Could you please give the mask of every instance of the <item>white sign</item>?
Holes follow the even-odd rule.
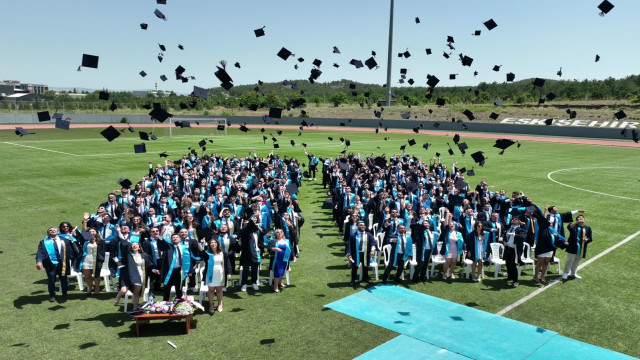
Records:
[[[615,120],[609,121],[583,120],[571,119],[553,119],[552,126],[573,127],[607,128],[624,129],[622,128],[637,129],[640,122],[636,121],[619,121]],[[545,121],[547,119],[509,118],[505,118],[499,122],[505,124],[528,125],[539,125],[546,126]]]

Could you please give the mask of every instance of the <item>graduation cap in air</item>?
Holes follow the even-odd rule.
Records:
[[[414,146],[416,143],[417,142],[413,139],[409,139],[408,142],[409,146]]]
[[[269,110],[269,115],[267,115],[271,118],[281,118],[282,113],[283,109],[282,108],[278,108],[272,107]]]
[[[401,115],[402,119],[410,119],[411,115],[409,112],[405,112],[407,113],[402,113]]]
[[[120,178],[117,182],[117,183],[121,188],[128,189],[132,186],[132,182],[128,179],[124,179]]]
[[[468,149],[468,144],[467,146],[466,142],[461,142],[463,143],[458,143],[457,145],[459,149],[463,155],[465,154],[467,149]]]
[[[429,143],[425,143],[421,146],[426,150],[428,150],[428,149],[430,145]]]
[[[112,126],[107,127],[107,128],[100,132],[100,134],[104,137],[110,142],[114,140],[120,136],[121,135],[119,131],[114,127]]]
[[[409,58],[411,55],[409,51],[408,50],[403,53],[402,54],[405,58]]]
[[[145,23],[141,23],[140,26],[141,29],[143,30],[147,30],[148,26],[149,25]]]
[[[381,118],[382,113],[380,111],[374,110],[374,116],[377,118]]]
[[[166,17],[160,10],[156,9],[155,9],[154,13],[156,17],[165,21],[168,19]]]
[[[632,129],[632,140],[636,143],[640,142],[639,141],[638,133],[636,129]]]
[[[497,106],[501,106],[503,105],[501,101],[499,99],[495,99],[494,101],[494,105]]]
[[[147,132],[139,131],[139,138],[142,140],[149,141],[149,136]]]
[[[192,95],[196,97],[201,98],[205,100],[208,100],[208,90],[197,86],[194,86],[193,88]]]
[[[356,67],[356,69],[364,67],[364,65],[362,61],[360,60],[353,59],[348,63]]]
[[[350,141],[351,140],[347,139],[345,141],[345,146],[348,147],[351,145]]]
[[[474,114],[469,110],[467,109],[462,113],[471,121],[475,119],[475,118]]]
[[[162,44],[158,43],[158,45],[161,51],[164,51],[162,52],[166,51],[166,47]]]
[[[292,54],[290,51],[283,47],[282,47],[280,51],[277,54],[277,56],[286,61]],[[300,59],[297,60],[300,61]],[[304,61],[304,60],[305,59],[301,60]]]
[[[278,130],[276,131],[278,135],[282,135],[282,130]]]
[[[70,126],[70,121],[66,120],[63,120],[62,118],[58,118],[56,119],[55,128],[65,130],[69,130]]]
[[[179,103],[180,110],[181,109],[188,109],[188,105],[184,103]]]
[[[499,116],[500,115],[494,112],[493,112],[488,116],[493,120],[497,120]]]
[[[98,96],[99,100],[109,100],[110,94],[106,91],[100,91]]]
[[[569,115],[569,119],[572,119],[577,117],[577,112],[573,110],[571,110],[570,108],[566,110],[567,114]]]
[[[447,59],[451,58],[450,57],[450,53],[443,52],[443,57],[445,57]]]
[[[450,74],[449,77],[450,80],[455,80],[457,75],[458,74]]]
[[[162,123],[162,122],[167,121],[165,120],[173,115],[170,114],[165,110],[159,107],[154,107],[154,108],[149,114],[153,119],[157,120]]]
[[[159,62],[162,62],[163,61],[163,57],[160,53],[157,58],[158,58]]]
[[[371,57],[365,61],[365,64],[369,69],[370,70],[377,66],[377,63],[373,57]]]
[[[141,143],[139,144],[134,144],[134,152],[137,153],[146,153],[146,147],[145,143]]]
[[[471,156],[475,163],[480,164],[478,165],[483,166],[486,159],[481,151],[478,151],[473,153],[472,152]]]
[[[445,99],[443,98],[437,98],[436,101],[436,105],[440,106],[444,106],[445,104]]]
[[[165,77],[167,76],[163,74],[163,75],[160,76],[160,78],[163,82],[167,80],[169,78]]]
[[[147,73],[144,71],[140,71],[139,75],[144,78],[145,76],[146,78]]]
[[[503,65],[494,65],[495,66],[491,69],[494,71],[497,72],[501,69],[499,68]]]
[[[329,142],[330,141],[333,141],[333,137],[328,137]]]
[[[118,107],[116,103],[117,102],[112,102],[112,103],[109,108],[111,111],[115,111]]]
[[[206,140],[204,139],[200,141],[199,141],[198,145],[201,147],[204,147],[206,144]]]
[[[401,147],[400,145],[400,150],[404,151],[406,149],[406,145],[402,145]]]
[[[99,57],[94,55],[84,54],[83,53],[81,65],[83,67],[94,68],[98,68]]]
[[[318,59],[313,59],[315,60],[311,63],[315,66],[318,67],[320,67],[322,63],[322,61]]]
[[[440,80],[434,75],[427,74],[427,85],[432,88],[433,88],[438,84]]]
[[[545,81],[544,79],[539,78],[535,78],[533,82],[533,85],[536,87],[542,87],[544,85]]]
[[[610,2],[606,0],[604,0],[598,5],[598,9],[602,11],[598,14],[601,16],[603,16],[611,11],[614,7],[614,5]]]
[[[474,36],[480,36],[481,34],[481,30],[475,30],[473,34],[471,35]]]
[[[51,117],[49,111],[41,111],[43,112],[38,112],[37,115],[39,122],[42,122],[51,120]]]
[[[544,120],[545,126],[549,126],[552,125],[554,119],[552,118],[548,118],[550,119],[546,119]]]
[[[494,20],[493,19],[489,19],[488,21],[483,22],[483,23],[487,28],[489,31],[493,29],[498,26]]]
[[[159,4],[166,5],[167,1],[168,0],[156,0],[157,4]]]
[[[254,33],[256,37],[260,37],[265,36],[264,25],[262,28],[256,29],[255,28]]]
[[[448,147],[449,147],[448,150],[449,155],[454,155],[454,152],[451,147],[449,143],[447,143]]]
[[[509,147],[516,143],[515,142],[509,139],[497,139],[494,144],[493,147],[503,150],[498,153],[501,155],[503,155],[505,150]]]
[[[411,78],[407,81],[409,84],[410,85],[412,85],[416,82]]]
[[[419,127],[415,127],[411,130],[415,133],[419,133]]]
[[[156,135],[155,134],[151,134],[150,138],[152,139],[150,140],[157,140],[158,139]]]
[[[598,55],[596,55],[595,58],[595,62],[598,62],[600,60],[600,56]]]
[[[620,110],[614,114],[614,117],[617,119],[615,120],[620,120],[626,117],[627,116],[624,111]]]
[[[241,125],[239,129],[241,130],[239,131],[246,132],[250,131],[250,129],[244,125]]]
[[[292,146],[295,146],[295,142],[296,141],[292,140],[290,142]]]
[[[557,96],[553,93],[551,92],[546,95],[546,99],[547,101],[551,101],[555,99],[556,97]]]
[[[463,66],[467,66],[470,67],[473,61],[473,58],[471,58],[468,56],[460,54],[461,60]]]
[[[506,81],[509,82],[513,82],[515,78],[515,74],[510,72],[511,73],[506,74]]]

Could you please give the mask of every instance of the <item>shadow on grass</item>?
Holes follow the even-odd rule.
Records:
[[[147,323],[142,326],[140,337],[161,337],[181,335],[186,335],[185,320],[156,320],[156,321]],[[123,331],[118,333],[119,338],[137,338],[135,322],[132,322],[129,327],[129,330]],[[191,323],[191,330],[196,329],[198,321],[195,316]],[[204,314],[203,312],[202,316],[209,316],[209,314]]]
[[[133,318],[125,314],[118,312],[111,313],[101,314],[91,318],[75,319],[75,321],[85,321],[89,322],[93,321],[102,322],[104,327],[122,327]]]
[[[346,281],[342,282],[337,282],[327,283],[327,286],[330,288],[357,288],[359,287],[356,282],[356,286],[352,286],[350,285],[350,281]]]
[[[270,345],[275,343],[275,338],[271,338],[269,339],[264,339],[260,340],[260,345]]]
[[[32,296],[27,295],[21,296],[14,300],[14,307],[17,309],[22,310],[25,305],[37,305],[42,304],[48,301],[49,297],[47,293],[42,295],[38,295]]]
[[[344,248],[345,244],[342,240],[341,242],[336,242],[327,244],[327,247],[333,248],[337,247]]]
[[[70,325],[69,323],[65,323],[63,324],[59,324],[54,327],[53,330],[58,330],[67,329],[71,326]]]
[[[338,270],[349,271],[350,273],[350,269],[346,267],[348,266],[344,265],[334,265],[326,266],[325,268],[328,270]]]
[[[79,348],[81,350],[87,349],[98,345],[97,343],[93,342],[89,342],[80,345]]]
[[[326,224],[328,225],[312,225],[311,227],[312,229],[323,228],[334,228],[335,226],[331,224]]]

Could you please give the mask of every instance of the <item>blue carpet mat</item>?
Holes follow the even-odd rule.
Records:
[[[457,355],[474,359],[542,359],[545,353],[554,352],[565,353],[558,348],[567,347],[572,355],[580,355],[583,359],[592,358],[593,348],[597,348],[602,357],[608,359],[629,359],[625,355],[570,339],[561,337],[555,332],[444,300],[400,287],[379,285],[331,303],[325,306],[334,310],[391,330]],[[398,347],[393,340],[371,351],[372,356],[378,352],[390,353]],[[414,348],[405,347],[410,357]],[[401,338],[400,343],[410,341]],[[385,349],[388,343],[391,350]]]
[[[413,338],[405,335],[401,335],[393,339],[356,358],[358,360],[368,360],[391,359],[401,358],[406,359],[424,359],[447,360],[470,360],[470,358],[460,355],[450,351]]]

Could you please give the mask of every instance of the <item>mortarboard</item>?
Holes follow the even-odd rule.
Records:
[[[494,65],[495,66],[491,69],[494,71],[497,72],[501,69],[499,68],[503,65]]]
[[[241,68],[241,66],[239,62],[237,62],[233,65],[237,68]]]
[[[163,75],[160,76],[160,78],[163,82],[167,80],[169,78],[165,77],[167,76],[163,74]]]
[[[536,87],[542,87],[544,85],[545,81],[544,79],[539,78],[535,78],[533,82],[533,85]]]
[[[134,131],[135,133],[135,130],[132,126],[128,124],[129,126],[128,125],[128,130],[133,133]]]
[[[143,70],[144,71],[140,71],[140,73],[139,73],[141,77],[146,77],[147,73]]]
[[[434,122],[433,127],[435,128],[439,128],[440,124],[439,122]]]
[[[499,99],[495,99],[494,101],[494,105],[497,106],[501,106],[503,105],[501,101]]]
[[[141,23],[140,26],[141,29],[143,30],[147,30],[148,26],[149,25],[145,23]]]
[[[551,92],[547,94],[546,97],[547,100],[550,101],[554,100],[556,97],[557,96],[553,93]]]
[[[152,139],[150,140],[157,140],[157,136],[155,134],[151,134],[150,138]]]
[[[513,82],[515,78],[515,74],[510,72],[511,73],[506,74],[506,81],[509,82]]]
[[[434,75],[427,74],[427,85],[432,88],[433,88],[439,83],[439,79]]]
[[[455,134],[453,138],[454,139],[452,139],[455,144],[458,144],[460,140],[460,138],[459,134]]]
[[[49,111],[41,111],[43,112],[38,112],[37,115],[39,122],[42,122],[51,120],[51,115],[50,117]]]
[[[411,130],[415,133],[419,133],[419,127],[415,127]]]
[[[328,137],[329,142],[330,141],[333,141],[333,137]]]
[[[147,141],[149,140],[149,136],[147,132],[140,131],[139,134],[140,139],[143,140]]]
[[[286,61],[292,54],[290,51],[283,47],[277,54],[277,56]],[[300,59],[297,60],[300,61]]]
[[[502,155],[506,149],[514,144],[515,144],[515,142],[509,139],[497,139],[494,144],[493,147],[498,148],[502,150],[499,154]]]
[[[469,176],[475,176],[475,173],[473,169],[469,170],[467,172],[468,177]]]
[[[134,152],[137,153],[146,153],[146,147],[145,143],[141,143],[139,144],[134,144]]]
[[[250,129],[244,125],[241,125],[239,129],[241,130],[239,131],[246,132],[250,131]]]
[[[188,105],[184,103],[179,103],[180,110],[181,109],[188,109]]]
[[[196,97],[201,98],[205,100],[208,100],[208,90],[194,85],[192,95]]]
[[[627,116],[624,111],[621,110],[617,112],[614,115],[614,117],[618,120],[620,120],[626,117]]]
[[[292,140],[290,142],[292,146],[295,146],[295,142],[296,141]]]
[[[168,19],[166,17],[160,10],[156,9],[155,8],[154,14],[160,19],[161,19],[165,21]]]
[[[181,121],[180,123],[180,127],[183,128],[190,128],[191,126],[190,122],[188,121]],[[177,121],[176,124],[178,123]]]
[[[600,56],[598,55],[596,55],[595,58],[595,62],[598,62],[600,60]]]
[[[457,75],[458,74],[450,74],[449,77],[450,80],[455,80]]]
[[[407,82],[411,85],[413,85],[415,82],[411,77]]]
[[[415,17],[415,23],[418,24],[420,23],[420,21],[419,17]]]
[[[370,70],[377,66],[377,63],[373,57],[371,57],[365,61],[365,64]]]
[[[441,154],[439,152],[437,152],[435,153],[436,157],[439,157],[437,158],[441,157]]]
[[[497,25],[496,23],[493,19],[489,19],[489,20],[484,22],[483,24],[487,27],[488,30],[491,30],[498,26]]]
[[[441,106],[445,105],[445,99],[443,98],[437,98],[436,101],[436,105]]]
[[[163,57],[162,55],[158,55],[158,57],[157,57],[160,63],[161,61],[162,63]]]
[[[455,42],[453,36],[447,36],[447,42],[449,43],[453,43]]]
[[[544,120],[545,126],[549,126],[552,125],[554,119],[552,118],[548,118],[550,119],[546,119]]]
[[[20,127],[16,127],[14,132],[16,133],[14,134],[21,136],[21,137],[29,134],[24,128]]]
[[[561,66],[557,73],[557,74],[560,78],[562,75],[562,69]]]
[[[340,67],[339,64],[335,63],[334,62],[333,67],[338,68]]]
[[[484,165],[484,162],[486,158],[484,157],[483,152],[479,151],[472,153],[471,156],[474,161],[482,166]]]
[[[408,142],[409,146],[414,146],[416,143],[414,139],[409,139]]]
[[[52,119],[57,120],[62,119],[63,115],[64,114],[59,113],[55,113],[52,115]]]
[[[162,123],[162,122],[167,121],[165,120],[173,115],[170,114],[165,110],[159,107],[154,107],[154,108],[149,114],[153,119],[157,120]]]
[[[107,128],[100,132],[100,134],[104,137],[110,142],[114,140],[120,136],[120,132],[114,127],[112,126],[107,127]]]
[[[162,52],[166,51],[166,47],[162,44],[158,43],[158,45],[161,51],[164,51]]]
[[[481,30],[476,30],[475,29],[474,34],[471,35],[475,36],[480,36],[481,34]]]
[[[403,53],[402,54],[405,58],[409,58],[411,55],[409,51],[408,50]]]
[[[333,53],[336,54],[340,54],[340,52],[338,48],[336,47],[338,46],[333,46]]]
[[[636,143],[640,142],[639,141],[639,139],[638,132],[635,130],[637,129],[632,129],[632,140]]]
[[[493,120],[497,120],[499,116],[500,115],[494,112],[492,112],[489,117]]]
[[[350,141],[351,140],[347,139],[345,141],[345,146],[348,147],[351,145]]]
[[[70,126],[70,121],[61,119],[62,118],[58,118],[57,120],[56,118],[55,128],[66,130],[69,130]]]
[[[110,94],[106,91],[100,91],[99,94],[99,100],[109,100],[109,98]]]
[[[157,4],[167,5],[166,4],[166,0],[156,0]]]
[[[81,66],[84,67],[94,68],[98,68],[99,57],[94,55],[83,54],[82,58],[82,62]]]
[[[286,191],[291,195],[297,194],[298,193],[298,189],[297,185],[292,183],[285,186]]]
[[[448,151],[449,155],[454,155],[454,152],[451,148],[448,142],[447,144],[449,148]]]
[[[181,50],[184,50],[184,46],[180,44],[178,44],[178,48]]]
[[[218,131],[224,131],[225,129],[225,125],[218,125],[217,128]]]
[[[402,119],[409,119],[411,116],[412,115],[408,112],[404,113],[401,114]]]
[[[320,67],[321,63],[322,63],[322,61],[318,59],[313,59],[315,60],[311,63],[315,66],[318,67]]]
[[[463,66],[468,66],[470,67],[473,61],[473,58],[471,58],[465,55],[465,56],[462,57],[461,60]]]
[[[169,157],[169,153],[168,155],[166,151],[165,151],[161,153],[160,152],[159,157],[163,158],[161,157]]]
[[[185,68],[180,65],[175,69],[175,73],[180,75],[184,73],[186,70]]]
[[[457,145],[459,149],[463,155],[465,154],[465,150],[469,149],[468,148],[468,144],[467,146],[466,142],[464,142],[457,144]]]
[[[475,118],[474,114],[469,110],[467,109],[462,113],[471,121],[475,119]]]
[[[282,135],[283,131],[282,133],[282,130],[278,130],[276,131],[278,135]]]
[[[426,55],[430,55],[432,54],[432,50],[430,48],[426,48],[425,51],[426,51]]]
[[[278,143],[274,143],[273,146],[274,149],[278,149],[279,148],[279,144]]]
[[[112,102],[112,103],[109,108],[111,111],[115,111],[118,107],[116,103],[117,102]]]
[[[282,110],[284,109],[271,107],[269,110],[269,115],[267,115],[271,118],[281,118]]]
[[[607,0],[603,0],[598,6],[598,9],[602,11],[598,14],[601,16],[603,16],[609,12],[614,8],[614,5],[608,1]]]
[[[400,150],[404,151],[406,149],[406,145],[402,145],[400,148]]]
[[[256,37],[260,37],[265,36],[265,34],[264,27],[262,28],[256,29],[255,28],[254,33]]]
[[[355,66],[356,68],[357,69],[363,67],[365,67],[364,66],[361,60],[352,59],[350,62],[350,64]]]
[[[118,185],[122,187],[120,188],[128,189],[131,187],[132,183],[129,179],[124,179],[120,178],[117,182]]]
[[[430,145],[429,143],[424,143],[422,147],[426,150],[428,150],[428,149]]]

